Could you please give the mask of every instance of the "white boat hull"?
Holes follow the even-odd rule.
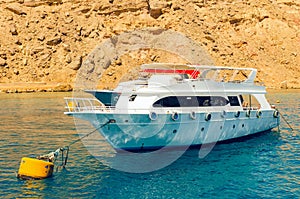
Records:
[[[87,120],[93,124],[107,141],[117,150],[141,151],[144,150],[153,150],[165,147],[188,147],[212,143],[234,139],[270,130],[279,125],[279,118],[274,116],[274,110],[260,110],[262,114],[258,117],[257,110],[250,111],[250,115],[247,115],[247,110],[241,111],[239,117],[235,116],[236,112],[211,112],[211,119],[208,121],[206,120],[207,112],[200,112],[195,114],[195,118],[191,117],[190,113],[180,113],[177,121],[173,120],[171,114],[157,114],[157,120],[151,120],[148,114],[132,114],[110,113],[77,113],[71,112],[66,114],[82,119]],[[106,125],[102,128],[98,128],[110,120],[116,121]]]

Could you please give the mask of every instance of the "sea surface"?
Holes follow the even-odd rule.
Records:
[[[300,198],[300,92],[296,90],[292,91],[274,91],[267,95],[268,100],[275,105],[295,131],[291,131],[285,120],[281,119],[280,132],[277,128],[272,131],[241,141],[216,145],[210,153],[203,158],[199,158],[199,149],[187,150],[180,158],[165,168],[147,173],[128,173],[111,168],[104,159],[94,157],[81,141],[71,145],[68,162],[65,169],[57,169],[52,177],[42,180],[21,180],[15,177],[22,157],[29,156],[29,157],[44,154],[66,145],[79,138],[72,117],[64,115],[64,96],[71,96],[71,93],[54,93],[0,94],[0,198],[135,198]],[[104,144],[103,151],[98,152],[98,156],[114,158],[114,154]]]

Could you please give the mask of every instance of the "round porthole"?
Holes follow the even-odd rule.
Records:
[[[211,120],[211,114],[209,113],[207,113],[205,117],[206,122],[207,121]]]
[[[278,118],[279,117],[279,113],[276,109],[273,114],[273,117]]]
[[[190,114],[190,118],[194,120],[196,119],[196,114],[193,110]]]
[[[149,118],[152,120],[156,120],[157,118],[157,114],[154,112],[150,112],[149,114]]]
[[[172,115],[172,119],[175,121],[179,119],[179,114],[176,112],[175,111]]]
[[[246,116],[249,117],[250,117],[251,113],[251,110],[250,109],[246,111]]]
[[[262,115],[262,113],[259,109],[256,113],[257,118],[260,118]]]

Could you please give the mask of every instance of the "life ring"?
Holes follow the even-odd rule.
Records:
[[[275,110],[273,114],[273,117],[278,118],[279,116],[279,111]]]
[[[246,116],[249,117],[250,117],[251,113],[251,110],[249,108],[246,112]]]
[[[154,121],[155,120],[157,119],[157,114],[154,112],[150,112],[149,114],[149,118]]]
[[[205,117],[206,122],[207,121],[211,120],[211,113],[207,113]]]
[[[238,118],[240,115],[240,111],[237,111],[234,116]]]
[[[194,120],[196,119],[196,114],[193,110],[190,114],[190,118]]]
[[[172,113],[172,116],[171,116],[174,121],[175,121],[179,119],[179,114],[176,112]]]
[[[262,113],[259,109],[256,113],[257,118],[260,118],[262,114]]]

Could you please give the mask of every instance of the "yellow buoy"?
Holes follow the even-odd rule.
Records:
[[[41,179],[49,177],[52,175],[54,167],[54,164],[51,162],[46,161],[33,158],[23,157],[21,160],[20,167],[17,175],[19,178],[26,179],[30,178],[37,179]]]

